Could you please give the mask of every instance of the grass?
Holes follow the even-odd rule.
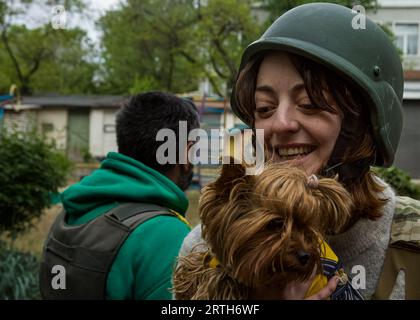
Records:
[[[8,239],[4,239],[15,249],[24,252],[30,252],[36,256],[41,257],[42,250],[44,242],[47,236],[49,230],[56,217],[61,210],[62,209],[61,205],[55,205],[50,208],[45,210],[44,214],[40,218],[33,227],[21,234],[12,242]]]

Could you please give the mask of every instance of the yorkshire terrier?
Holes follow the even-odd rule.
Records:
[[[336,179],[309,177],[302,169],[282,164],[269,164],[259,175],[246,175],[244,166],[239,164],[224,164],[218,179],[205,187],[202,192],[199,208],[202,225],[202,235],[208,246],[205,252],[194,250],[186,256],[180,257],[174,273],[172,290],[176,299],[230,300],[235,299],[282,299],[282,293],[288,284],[313,280],[304,297],[309,297],[325,286],[330,278],[336,274],[340,276],[339,284],[330,299],[364,299],[351,285],[351,281],[344,272],[335,254],[324,240],[327,234],[335,234],[341,231],[350,219],[352,204],[351,196]]]

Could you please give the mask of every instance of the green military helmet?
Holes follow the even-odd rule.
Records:
[[[352,28],[352,22],[360,18],[357,12],[339,5],[324,3],[312,3],[299,6],[287,12],[277,19],[258,40],[249,45],[243,53],[239,71],[259,52],[267,50],[281,50],[300,55],[315,61],[335,71],[358,87],[364,95],[369,106],[374,134],[378,152],[375,165],[387,167],[391,166],[399,143],[402,127],[403,70],[399,56],[394,46],[384,31],[375,23],[366,17],[365,29]],[[232,110],[242,120],[246,119],[238,107],[234,89],[231,99]]]

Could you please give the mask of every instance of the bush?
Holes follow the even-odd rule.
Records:
[[[380,177],[393,187],[396,192],[399,196],[406,196],[410,197],[414,199],[420,199],[420,187],[415,184],[411,181],[411,177],[405,172],[403,170],[399,169],[394,166],[388,168],[374,168],[374,172]]]
[[[50,143],[34,132],[25,133],[21,132],[10,132],[2,131],[0,141],[0,233],[7,232],[8,236],[14,237],[20,232],[30,227],[35,222],[33,218],[39,218],[45,208],[49,207],[51,203],[51,198],[54,193],[58,192],[58,188],[64,185],[71,167],[70,161],[60,152],[55,149],[54,143]]]
[[[25,253],[9,249],[7,249],[4,243],[0,242],[0,299],[3,300],[40,299],[38,274],[39,270],[39,262],[37,258],[29,253]]]

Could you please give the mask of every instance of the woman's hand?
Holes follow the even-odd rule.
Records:
[[[333,276],[328,282],[326,286],[317,293],[309,297],[305,298],[305,295],[311,284],[312,284],[313,278],[312,278],[306,282],[300,283],[296,282],[288,284],[285,288],[283,292],[283,299],[290,300],[299,300],[303,299],[308,300],[324,300],[328,299],[335,290],[339,281],[339,276]]]

